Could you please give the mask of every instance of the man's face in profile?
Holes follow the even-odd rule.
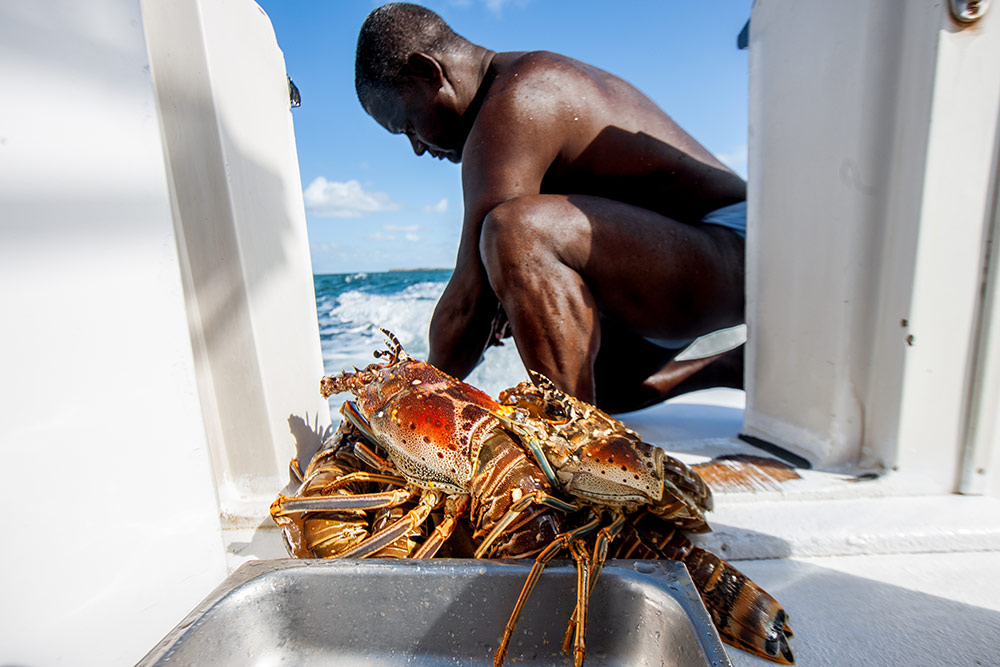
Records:
[[[460,163],[465,138],[459,114],[449,106],[438,89],[421,80],[411,80],[398,92],[369,95],[364,107],[375,120],[393,134],[403,134],[407,136],[416,155],[427,153],[436,158]]]

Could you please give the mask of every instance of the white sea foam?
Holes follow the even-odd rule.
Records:
[[[378,328],[384,328],[394,333],[408,353],[416,358],[425,359],[428,353],[427,334],[433,309],[445,286],[445,282],[419,282],[388,293],[377,293],[371,289],[371,279],[367,288],[353,289],[354,285],[365,281],[359,276],[349,276],[343,281],[350,284],[339,294],[318,290],[317,302],[325,372],[332,374],[355,366],[363,367],[373,362],[373,350],[385,348],[385,340]],[[490,347],[485,356],[485,361],[465,380],[494,396],[527,377],[513,342],[509,339],[503,347]],[[344,397],[333,397],[331,407],[338,407]]]
[[[527,374],[522,363],[512,339],[508,339],[503,347],[491,347],[486,351],[484,360],[466,380],[494,397],[498,395],[501,390],[511,387],[527,378]]]

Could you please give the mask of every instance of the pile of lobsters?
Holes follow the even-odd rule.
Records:
[[[502,664],[517,619],[545,564],[558,555],[571,557],[577,566],[581,588],[563,646],[580,666],[584,661],[587,600],[607,558],[680,560],[686,566],[724,642],[782,664],[793,664],[788,617],[777,601],[724,560],[692,544],[684,534],[710,531],[703,514],[712,509],[712,492],[696,471],[651,445],[610,415],[565,393],[540,374],[501,393],[497,399],[406,354],[393,334],[384,330],[389,348],[375,352],[376,364],[321,379],[323,396],[347,392],[355,398],[342,404],[343,423],[302,471],[294,459],[291,468],[301,482],[293,495],[278,495],[270,514],[282,530],[290,555],[302,558],[429,558],[440,556],[467,558],[532,558],[535,562],[495,652],[495,665]]]

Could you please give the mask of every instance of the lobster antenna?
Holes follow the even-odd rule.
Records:
[[[556,389],[555,384],[546,376],[534,370],[528,369],[529,376],[533,384],[541,388]]]
[[[384,328],[378,329],[385,335],[389,342],[390,351],[377,355],[380,356],[386,355],[391,356],[390,363],[405,360],[409,358],[404,351],[401,344],[396,336],[390,331]]]

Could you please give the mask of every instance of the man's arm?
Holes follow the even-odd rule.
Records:
[[[435,308],[429,330],[430,347],[429,362],[445,372],[460,378],[466,377],[482,359],[490,337],[492,320],[499,306],[498,301],[489,285],[485,270],[479,257],[477,240],[472,250],[467,249],[469,244],[464,240],[469,227],[467,219],[463,226],[463,238],[461,242],[455,270]]]
[[[493,324],[500,306],[491,286],[480,254],[479,243],[484,220],[493,207],[509,199],[527,194],[538,194],[541,178],[533,186],[514,187],[506,182],[497,168],[488,169],[481,163],[485,157],[477,155],[463,160],[463,187],[465,203],[465,214],[455,270],[435,309],[430,326],[430,353],[429,362],[448,373],[460,378],[467,376],[480,362],[493,337]],[[509,147],[497,153],[493,161],[512,161],[512,166],[526,161],[512,154]],[[521,183],[526,184],[534,180],[526,178]]]
[[[463,152],[463,189],[465,212],[455,271],[435,309],[430,328],[430,363],[460,378],[469,374],[481,360],[493,337],[493,325],[500,305],[490,285],[479,249],[480,236],[485,218],[498,204],[522,196],[540,194],[542,178],[557,156],[561,145],[561,119],[548,108],[546,96],[524,96],[500,89],[481,110]],[[524,108],[524,99],[532,99],[531,110]],[[493,85],[507,86],[503,81]]]

